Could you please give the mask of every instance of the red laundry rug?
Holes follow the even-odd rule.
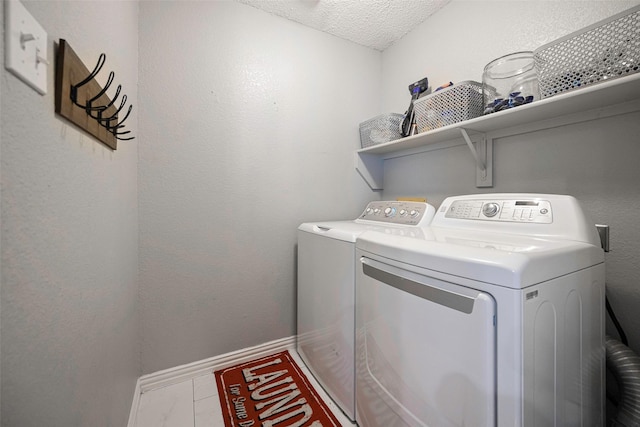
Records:
[[[225,427],[340,427],[340,423],[319,396],[287,350],[279,353],[220,370],[215,372]]]

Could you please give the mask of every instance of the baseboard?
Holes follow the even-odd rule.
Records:
[[[135,388],[131,407],[127,427],[135,427],[136,422],[137,418],[137,414],[141,393],[140,378],[137,379]]]
[[[175,367],[145,375],[139,378],[137,382],[127,427],[136,427],[137,412],[141,395],[148,391],[168,386],[174,384],[230,366],[281,351],[295,348],[296,336],[291,336],[262,344],[195,362]]]

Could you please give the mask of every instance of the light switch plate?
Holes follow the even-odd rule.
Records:
[[[42,95],[47,94],[47,72],[48,68],[47,55],[47,34],[43,28],[18,0],[5,0],[5,68],[14,74]]]

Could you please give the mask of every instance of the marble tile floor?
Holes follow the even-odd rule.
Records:
[[[214,374],[210,374],[196,376],[178,383],[149,391],[141,395],[138,405],[137,416],[133,427],[224,427],[224,423]],[[354,426],[345,416],[317,383],[300,358],[293,346],[287,349],[323,399],[343,426]]]

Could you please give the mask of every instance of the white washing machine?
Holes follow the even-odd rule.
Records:
[[[302,359],[314,376],[349,419],[355,421],[354,321],[355,315],[355,243],[357,236],[366,231],[370,231],[388,235],[399,235],[420,238],[424,227],[428,226],[435,213],[435,208],[427,203],[398,201],[371,201],[357,220],[305,223],[298,228],[298,264],[297,315],[297,350]]]
[[[489,194],[446,198],[436,214],[429,232],[418,238],[364,232],[357,238],[356,309],[356,386],[357,420],[359,427],[427,426],[434,427],[469,426],[527,427],[532,426],[604,426],[604,298],[604,257],[595,226],[587,221],[576,200],[570,196],[527,194]]]

